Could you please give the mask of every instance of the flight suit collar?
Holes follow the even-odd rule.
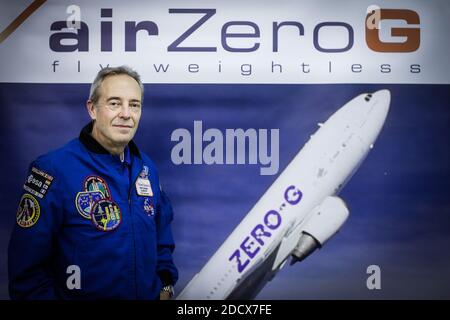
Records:
[[[93,127],[93,122],[91,122],[85,126],[81,131],[79,137],[79,139],[84,146],[91,152],[99,154],[109,154],[109,150],[108,152],[99,142],[94,139],[91,134]],[[129,152],[133,155],[137,155],[140,159],[141,157],[139,150],[136,145],[133,141],[128,142]]]

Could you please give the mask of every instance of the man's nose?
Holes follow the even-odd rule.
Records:
[[[131,113],[129,104],[127,103],[123,103],[121,107],[120,113],[119,116],[123,118],[130,118],[130,113]]]

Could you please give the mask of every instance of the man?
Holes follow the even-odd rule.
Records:
[[[170,225],[173,215],[169,200],[160,188],[159,178],[154,164],[146,155],[140,152],[132,140],[138,127],[142,111],[143,87],[138,74],[126,66],[101,69],[92,85],[87,107],[92,122],[83,128],[78,138],[71,141],[62,148],[39,157],[31,165],[17,213],[17,220],[9,245],[9,291],[12,299],[169,299],[173,294],[173,287],[178,275],[172,259],[174,244]]]

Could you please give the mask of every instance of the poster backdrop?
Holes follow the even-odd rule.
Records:
[[[357,95],[382,89],[391,90],[391,106],[385,125],[372,151],[340,194],[350,209],[350,217],[339,232],[321,249],[299,264],[284,267],[256,298],[263,299],[373,299],[450,298],[450,197],[450,116],[449,65],[450,47],[448,39],[450,4],[446,1],[292,1],[13,1],[0,1],[0,111],[2,115],[0,134],[2,182],[0,186],[0,298],[8,299],[7,248],[28,164],[39,155],[61,146],[76,136],[89,119],[85,106],[91,82],[100,68],[125,64],[135,68],[142,76],[145,86],[145,105],[135,143],[157,163],[163,187],[170,196],[175,212],[173,228],[176,245],[174,258],[181,276],[175,288],[179,293],[208,260],[317,129],[317,125]],[[254,131],[258,148],[246,144],[239,162],[236,154],[227,162],[227,147],[217,149],[213,159],[204,152],[209,144],[203,133],[211,128],[226,142],[228,130]],[[368,290],[368,266],[379,266],[382,288]],[[191,139],[182,158],[179,153],[180,131]]]

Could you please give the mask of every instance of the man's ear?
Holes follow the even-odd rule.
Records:
[[[86,107],[90,116],[92,120],[96,120],[96,111],[97,111],[94,104],[91,100],[88,100],[86,104]]]

